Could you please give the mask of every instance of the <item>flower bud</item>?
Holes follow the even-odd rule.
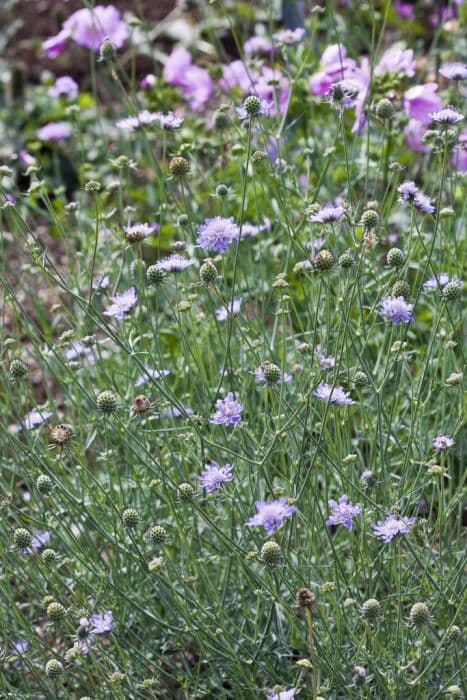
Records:
[[[53,483],[49,476],[45,475],[40,475],[36,481],[36,486],[38,490],[41,495],[45,496],[49,495],[53,487]]]
[[[150,400],[146,396],[142,394],[134,397],[131,408],[133,412],[139,414],[143,414],[147,412],[150,408]]]
[[[214,283],[218,276],[218,273],[216,268],[212,261],[208,259],[200,266],[199,275],[202,284],[207,285]]]
[[[375,108],[375,112],[378,118],[382,120],[388,120],[392,118],[394,111],[394,107],[391,101],[387,98],[383,98],[377,102]]]
[[[151,528],[149,534],[149,538],[152,544],[159,545],[163,544],[167,538],[167,532],[164,527],[158,525]]]
[[[360,224],[366,229],[370,229],[374,228],[378,225],[379,221],[379,216],[378,212],[372,209],[368,209],[363,213]]]

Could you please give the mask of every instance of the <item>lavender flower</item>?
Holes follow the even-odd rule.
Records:
[[[267,700],[292,700],[300,691],[300,689],[292,688],[293,689],[288,689],[277,692],[274,690],[269,691],[267,696]]]
[[[269,227],[268,223],[259,224],[253,224],[248,222],[244,222],[241,231],[241,235],[242,239],[247,238],[253,237],[257,235],[261,232],[268,229]]]
[[[270,116],[273,104],[263,99],[257,98],[259,101],[258,107],[255,111],[254,116]],[[249,112],[247,108],[247,101],[251,98],[246,98],[246,100],[241,106],[236,108],[236,111],[241,121],[248,119],[252,116]]]
[[[233,469],[233,465],[227,464],[221,467],[220,468],[216,461],[212,460],[205,470],[201,472],[199,478],[202,487],[208,494],[220,488],[223,483],[232,481],[233,477],[231,473]]]
[[[141,240],[145,238],[156,230],[156,226],[152,226],[147,223],[142,223],[138,222],[130,226],[125,227],[124,230],[128,238],[132,238],[133,236],[137,236]]]
[[[390,319],[394,325],[400,322],[407,323],[413,320],[412,310],[413,312],[413,304],[406,302],[403,296],[394,297],[389,296],[381,299],[380,311],[380,315],[387,319]]]
[[[343,525],[350,531],[353,524],[352,519],[362,513],[362,508],[359,504],[355,506],[348,502],[348,495],[343,495],[338,502],[331,499],[327,502],[332,512],[332,514],[326,522],[326,525],[330,526]]]
[[[132,309],[137,302],[137,296],[135,288],[132,287],[125,291],[112,297],[112,303],[103,314],[107,316],[112,316],[121,321],[127,313]]]
[[[72,131],[70,125],[65,122],[50,122],[37,130],[37,137],[43,141],[51,141],[55,142],[70,138]]]
[[[464,116],[459,110],[452,106],[449,105],[435,112],[429,114],[431,120],[438,124],[446,125],[452,125],[457,123],[463,120]]]
[[[432,214],[435,210],[435,208],[427,195],[420,191],[413,181],[406,181],[397,188],[399,195],[398,202],[399,204],[408,203],[412,204],[415,208],[423,213]]]
[[[30,647],[29,642],[27,639],[20,639],[13,644],[13,653],[18,654],[16,655],[22,656],[26,654]]]
[[[237,240],[239,236],[239,228],[235,223],[233,217],[227,218],[217,216],[207,220],[201,225],[197,226],[198,239],[198,243],[204,250],[213,250],[219,253],[225,252],[233,241]]]
[[[143,90],[147,90],[152,88],[156,83],[156,76],[153,74],[148,74],[140,81],[140,85]]]
[[[284,382],[287,383],[292,380],[292,375],[285,373],[283,374],[281,373],[276,381],[271,383],[267,378],[265,374],[265,364],[267,368],[269,363],[265,362],[254,371],[256,383],[263,386],[267,385],[272,386],[280,384]]]
[[[217,321],[222,322],[226,320],[231,312],[233,316],[239,315],[240,311],[242,302],[242,298],[234,298],[232,304],[229,303],[225,306],[218,308],[215,312],[215,314]]]
[[[134,384],[135,388],[137,388],[145,384],[151,380],[158,379],[162,377],[166,376],[170,374],[170,370],[159,370],[145,367],[144,373],[138,376]]]
[[[82,617],[79,622],[79,626],[76,632],[77,639],[74,643],[74,648],[78,649],[82,654],[88,654],[92,644],[94,638],[94,634],[91,630],[91,626],[89,621],[87,617]]]
[[[275,501],[256,501],[255,506],[257,511],[256,515],[249,519],[246,523],[246,527],[262,526],[269,535],[282,526],[285,518],[291,517],[298,509],[294,506],[288,505],[285,498],[281,498]]]
[[[181,127],[184,121],[184,117],[178,117],[171,111],[166,114],[158,113],[158,117],[157,120],[161,128],[168,130],[173,130],[177,129]]]
[[[451,80],[463,80],[467,79],[467,65],[463,63],[459,62],[449,62],[444,64],[443,64],[439,70],[439,73],[444,77]]]
[[[112,630],[114,626],[113,623],[113,615],[112,611],[108,611],[102,614],[95,614],[91,615],[90,622],[91,628],[91,632],[95,634],[103,634],[108,632]]]
[[[383,521],[379,521],[371,526],[374,531],[375,536],[385,542],[389,542],[396,536],[400,534],[408,534],[412,526],[415,522],[417,518],[399,517],[391,514]]]
[[[327,223],[339,221],[342,219],[345,214],[345,208],[341,205],[333,205],[332,203],[328,203],[307,219],[311,222],[322,223]]]
[[[344,390],[342,386],[333,386],[330,384],[324,383],[320,383],[317,388],[313,391],[313,395],[322,400],[332,404],[341,405],[348,405],[356,403],[350,397],[350,392]]]
[[[455,441],[452,437],[448,435],[443,435],[441,434],[432,439],[432,444],[435,449],[439,451],[445,451],[449,449],[455,445]]]
[[[72,341],[67,349],[64,353],[65,359],[73,361],[74,360],[81,357],[85,357],[92,354],[92,348],[84,344],[80,341]]]
[[[327,357],[325,355],[322,351],[321,346],[316,347],[316,355],[319,361],[320,368],[326,370],[332,369],[335,367],[336,361],[335,357],[331,356]]]
[[[270,40],[263,36],[252,36],[244,42],[243,49],[245,54],[249,55],[258,54],[266,54],[277,53],[277,50],[270,41]]]
[[[101,45],[104,39],[108,38],[116,48],[121,48],[129,35],[129,28],[126,22],[122,20],[119,10],[111,5],[106,6],[98,5],[92,9],[85,8],[75,11],[63,24],[62,30],[56,35],[43,42],[43,48],[50,58],[55,58],[64,50],[67,40],[71,38],[74,42],[95,52],[99,51]]]
[[[63,76],[58,78],[53,85],[48,88],[48,95],[52,97],[57,98],[62,95],[65,95],[73,99],[77,98],[79,87],[75,80],[70,76]]]
[[[35,531],[31,539],[31,547],[26,549],[26,553],[32,554],[38,551],[49,542],[52,532],[47,530],[45,531]]]
[[[22,427],[26,429],[33,429],[37,427],[53,415],[50,411],[42,411],[32,410],[23,417],[22,423]]]
[[[133,131],[141,125],[137,116],[128,116],[116,122],[116,127],[122,130],[127,131]]]
[[[306,33],[306,29],[302,27],[298,27],[294,30],[288,29],[284,29],[272,35],[272,37],[276,42],[287,45],[290,45],[298,43],[302,40]]]
[[[110,280],[109,275],[105,274],[101,274],[103,275],[98,275],[93,279],[92,284],[92,289],[94,290],[105,289],[109,286]]]
[[[404,93],[403,100],[403,104],[404,110],[409,117],[417,120],[425,124],[429,123],[429,113],[441,108],[441,98],[437,95],[438,85],[435,83],[425,83],[427,84],[417,85],[409,89]]]
[[[437,288],[438,286],[442,288],[450,281],[449,275],[445,272],[440,272],[437,280],[434,276],[428,280],[423,284],[423,287],[428,290],[432,290]]]
[[[175,273],[183,271],[197,262],[192,258],[186,258],[179,254],[172,254],[166,258],[157,262],[156,267],[163,270],[167,272],[173,272]]]
[[[236,401],[232,392],[229,392],[225,398],[226,399],[220,399],[216,401],[216,410],[210,421],[211,424],[219,424],[235,426],[241,423],[241,414],[243,410],[242,404]]]

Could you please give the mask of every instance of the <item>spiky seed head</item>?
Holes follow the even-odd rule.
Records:
[[[447,631],[446,636],[446,643],[451,644],[449,643],[454,643],[460,640],[462,636],[462,632],[461,628],[456,625],[452,625]]]
[[[380,604],[378,600],[371,598],[364,602],[361,608],[361,613],[364,618],[370,622],[376,620],[380,613]]]
[[[15,545],[21,549],[25,549],[31,546],[32,538],[31,534],[27,529],[23,528],[18,528],[14,531],[13,538]]]
[[[41,495],[46,496],[51,493],[53,487],[53,483],[49,476],[43,474],[38,477],[36,481],[36,486],[38,490]]]
[[[127,242],[131,244],[135,244],[145,239],[147,235],[143,229],[134,228],[132,230],[125,232],[125,238]]]
[[[160,286],[163,282],[165,278],[166,274],[164,270],[156,266],[158,265],[152,265],[147,268],[146,273],[146,277],[149,283],[156,286]]]
[[[214,114],[213,122],[214,128],[220,131],[225,130],[231,125],[231,119],[225,109],[218,109]]]
[[[190,168],[188,160],[182,156],[174,156],[169,163],[169,171],[173,176],[178,178],[182,178],[188,174]]]
[[[167,537],[167,532],[164,527],[157,525],[150,529],[149,538],[152,543],[156,545],[161,545],[166,541]]]
[[[194,494],[194,490],[191,484],[185,482],[178,485],[177,490],[177,498],[180,500],[191,500]]]
[[[66,609],[63,605],[55,601],[50,603],[47,607],[47,614],[50,619],[55,622],[61,620],[65,617],[66,613]]]
[[[396,297],[401,296],[405,298],[409,297],[411,292],[411,288],[408,282],[404,280],[397,280],[394,284],[392,288],[392,296]]]
[[[143,414],[147,412],[150,408],[151,404],[149,398],[142,394],[134,397],[131,408],[135,413],[139,414]]]
[[[313,607],[316,602],[316,597],[314,593],[307,588],[302,588],[297,591],[296,596],[296,600],[295,607],[303,609]]]
[[[127,528],[134,528],[139,524],[140,520],[140,516],[138,512],[133,508],[129,508],[124,511],[122,515],[123,524]]]
[[[398,248],[394,247],[389,250],[386,257],[388,266],[398,269],[402,267],[405,262],[406,256],[404,252]]]
[[[377,211],[373,209],[368,209],[363,213],[360,224],[366,229],[373,229],[378,225],[379,221],[379,215]]]
[[[354,260],[353,256],[350,250],[348,250],[341,254],[339,258],[339,262],[340,266],[344,269],[348,269],[353,266]]]
[[[282,551],[280,546],[277,542],[273,541],[268,541],[263,544],[261,551],[261,557],[264,562],[267,566],[274,566],[278,564],[281,560],[282,556]]]
[[[411,608],[409,614],[410,624],[414,627],[420,627],[430,621],[430,611],[428,607],[425,603],[421,602],[416,602]]]
[[[226,184],[222,183],[218,184],[215,191],[217,197],[222,198],[227,197],[229,194],[230,189],[229,188]]]
[[[262,367],[267,384],[271,386],[275,386],[280,381],[281,375],[281,370],[276,364],[268,362],[264,362]]]
[[[55,445],[62,446],[66,444],[71,440],[72,436],[72,432],[70,428],[65,424],[58,424],[50,430],[49,438],[49,442]]]
[[[203,285],[208,285],[214,283],[218,276],[218,272],[214,264],[211,260],[206,260],[201,266],[199,272],[200,279]]]
[[[56,555],[57,557],[56,551],[50,548],[48,548],[42,551],[42,558],[46,565],[52,565],[56,560]]]
[[[320,271],[327,271],[331,269],[334,264],[334,258],[331,252],[325,249],[323,249],[315,256],[312,262],[315,268]]]
[[[362,388],[368,384],[368,378],[365,372],[361,371],[356,371],[358,372],[355,372],[353,380],[356,387]]]
[[[98,394],[96,402],[98,410],[105,414],[110,414],[116,411],[118,404],[118,397],[113,391],[109,390],[104,390]]]
[[[63,675],[64,669],[62,663],[55,659],[51,659],[46,663],[45,668],[45,672],[46,676],[50,678],[55,679]]]
[[[442,296],[445,301],[454,301],[460,298],[462,294],[462,284],[459,282],[454,280],[449,282],[443,287],[442,292]]]
[[[24,362],[20,359],[14,359],[9,366],[9,370],[11,378],[15,380],[21,379],[25,377],[28,373],[28,368]]]
[[[114,59],[116,55],[116,47],[114,43],[107,37],[105,37],[102,42],[99,49],[99,59],[102,61],[110,61]]]
[[[387,98],[383,98],[376,103],[375,109],[376,115],[382,120],[386,120],[391,119],[394,113],[394,107],[391,101]]]
[[[244,101],[243,105],[247,114],[251,117],[259,116],[261,109],[261,102],[260,98],[254,95],[249,95]]]

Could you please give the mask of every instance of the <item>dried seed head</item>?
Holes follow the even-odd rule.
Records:
[[[24,362],[20,359],[15,359],[10,363],[9,368],[10,375],[13,380],[23,379],[29,372],[28,368]]]
[[[296,601],[295,606],[298,608],[309,608],[314,606],[316,602],[316,598],[315,594],[306,588],[302,588],[297,591],[296,596]]]
[[[72,436],[72,432],[70,428],[65,424],[59,424],[51,428],[49,436],[49,442],[55,445],[62,446],[66,444],[71,440]]]
[[[143,414],[147,412],[150,408],[150,400],[146,396],[141,394],[134,397],[131,408],[135,413],[139,414]]]
[[[417,602],[411,607],[409,615],[410,623],[413,627],[420,627],[430,621],[431,616],[429,608],[426,604],[421,602]]]
[[[323,271],[328,271],[333,267],[334,263],[334,258],[331,252],[325,249],[323,249],[314,257],[312,263],[316,270]]]
[[[174,156],[169,163],[169,170],[173,176],[178,178],[182,178],[188,174],[190,168],[189,163],[185,157],[181,156]]]

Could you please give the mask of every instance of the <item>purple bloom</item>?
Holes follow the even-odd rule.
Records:
[[[49,542],[52,532],[50,531],[38,531],[36,530],[32,536],[31,541],[31,546],[21,549],[21,552],[25,554],[34,554],[38,552],[45,545]]]
[[[276,42],[288,45],[299,43],[303,38],[305,36],[306,32],[305,28],[301,27],[297,27],[297,28],[293,30],[289,29],[284,29],[272,35],[273,38]]]
[[[156,267],[163,270],[167,272],[180,272],[186,269],[196,263],[196,260],[192,258],[186,258],[179,254],[173,254],[161,260],[156,263]]]
[[[79,626],[76,633],[77,641],[74,642],[74,648],[78,649],[82,654],[88,654],[92,644],[94,636],[94,634],[91,630],[90,622],[86,617],[81,617],[79,622]]]
[[[232,481],[233,477],[231,473],[233,469],[233,465],[227,464],[219,468],[217,461],[211,460],[210,465],[205,465],[208,467],[200,474],[199,478],[202,488],[208,493],[212,492],[220,488],[223,483]]]
[[[388,72],[396,72],[411,77],[415,75],[415,61],[413,57],[414,53],[412,49],[402,50],[391,48],[386,51],[375,68],[374,73],[378,75]]]
[[[280,375],[277,381],[272,384],[268,382],[267,377],[266,379],[264,368],[264,364],[256,369],[254,373],[256,382],[257,383],[263,386],[269,384],[269,386],[274,386],[280,384],[284,382],[287,383],[292,380],[292,375],[285,373]],[[269,363],[265,363],[266,365]]]
[[[288,505],[285,498],[281,498],[275,501],[256,501],[255,506],[257,511],[256,515],[246,521],[245,525],[249,527],[258,526],[262,526],[269,535],[282,526],[285,518],[291,517],[298,509],[294,506]]]
[[[26,654],[30,647],[29,642],[27,639],[20,639],[13,644],[13,653],[15,653],[20,656],[22,656]]]
[[[316,96],[323,96],[328,93],[333,83],[352,76],[356,66],[355,60],[347,58],[347,49],[341,44],[335,44],[326,48],[321,57],[320,66],[322,70],[312,75],[309,85],[310,92]]]
[[[34,429],[40,425],[53,415],[50,411],[42,411],[32,410],[24,416],[22,422],[22,426],[26,429]]]
[[[440,272],[437,280],[435,276],[426,281],[423,285],[424,288],[430,290],[436,289],[438,286],[442,288],[450,281],[448,273],[444,272]]]
[[[231,89],[238,86],[242,91],[244,93],[250,92],[254,83],[253,82],[257,75],[247,69],[243,61],[239,60],[235,60],[229,64],[223,65],[223,75],[219,82],[221,89],[227,92]]]
[[[416,152],[423,153],[427,153],[430,149],[423,141],[423,137],[426,131],[426,125],[415,119],[410,119],[404,130],[405,140],[410,149]]]
[[[94,290],[105,289],[109,286],[110,280],[109,275],[105,274],[101,274],[103,275],[98,275],[93,279],[92,284],[92,289]]]
[[[127,313],[128,314],[137,302],[137,296],[135,288],[132,287],[125,291],[112,297],[112,303],[103,314],[107,316],[112,316],[121,321]]]
[[[69,124],[65,122],[50,122],[37,130],[37,137],[43,141],[58,141],[66,139],[71,136],[72,130]]]
[[[43,43],[43,48],[50,58],[54,58],[62,52],[69,38],[79,45],[90,49],[95,52],[99,51],[101,45],[104,39],[108,38],[117,48],[121,48],[129,35],[129,28],[126,22],[122,20],[119,10],[111,5],[107,6],[97,5],[94,9],[83,8],[73,13],[64,23],[62,29],[57,35],[50,38]]]
[[[61,95],[65,95],[73,99],[77,98],[79,87],[75,80],[70,76],[62,76],[57,79],[54,84],[48,88],[48,92],[49,96],[57,98]]]
[[[453,80],[463,80],[467,79],[467,66],[465,63],[455,62],[449,62],[442,65],[439,71],[442,76],[448,79]]]
[[[404,110],[408,116],[425,124],[429,123],[430,119],[429,115],[432,111],[440,109],[442,104],[441,99],[436,93],[439,86],[435,83],[427,83],[422,85],[418,85],[408,89],[404,94],[403,99],[403,106]]]
[[[403,18],[409,20],[415,19],[414,6],[410,3],[403,0],[396,0],[395,9],[398,15]]]
[[[140,81],[140,85],[142,89],[146,90],[151,88],[155,85],[156,81],[156,78],[154,74],[148,74]]]
[[[159,370],[145,367],[144,373],[138,376],[134,384],[135,388],[137,388],[145,384],[151,380],[159,379],[170,374],[170,370]]]
[[[277,692],[274,690],[269,691],[267,696],[267,700],[292,700],[300,691],[300,689],[292,688]]]
[[[228,303],[228,305],[218,308],[215,312],[215,314],[217,321],[222,322],[226,320],[231,312],[235,316],[239,314],[241,309],[242,299],[240,298],[234,298],[232,304]]]
[[[345,214],[345,208],[341,205],[333,205],[332,203],[328,203],[322,207],[316,212],[307,219],[311,222],[322,223],[327,223],[331,222],[340,221]]]
[[[275,53],[278,51],[276,49],[270,41],[270,40],[263,36],[252,36],[244,42],[243,49],[245,54],[249,55],[258,54],[268,54]]]
[[[216,401],[216,410],[210,421],[211,424],[219,424],[233,426],[239,425],[242,419],[241,415],[243,408],[242,404],[236,401],[232,392],[229,392],[225,398],[226,399],[220,399]]]
[[[137,116],[128,116],[116,122],[116,127],[122,130],[127,131],[133,131],[141,125]]]
[[[211,97],[213,90],[213,82],[206,70],[196,65],[192,64],[192,58],[190,53],[182,47],[175,47],[164,65],[163,75],[165,80],[170,84],[181,88],[183,95],[195,112],[201,110]]]
[[[389,296],[381,299],[380,311],[380,315],[387,319],[391,320],[394,325],[400,322],[407,323],[413,320],[412,310],[413,312],[413,304],[406,302],[403,296],[394,297]]]
[[[36,159],[25,149],[21,149],[18,154],[20,160],[23,165],[28,166],[33,165],[36,163]]]
[[[268,223],[258,224],[253,224],[248,222],[244,222],[241,231],[241,235],[242,239],[247,238],[253,237],[257,235],[261,232],[268,229],[269,225]]]
[[[271,111],[273,107],[273,104],[261,98],[259,110],[256,116],[270,116]],[[237,113],[239,117],[242,121],[247,119],[251,116],[248,113],[244,104],[240,105],[242,106],[236,108]]]
[[[379,521],[371,526],[374,531],[375,536],[385,542],[389,542],[396,536],[400,534],[408,534],[412,526],[416,521],[415,517],[407,518],[409,517],[397,517],[391,513],[384,521]]]
[[[152,226],[147,223],[140,223],[140,222],[124,228],[125,233],[131,237],[134,234],[139,234],[145,238],[156,230],[156,226]]]
[[[458,146],[454,148],[452,154],[451,158],[451,162],[455,168],[456,168],[461,172],[467,172],[467,129],[462,131],[459,135]]]
[[[434,213],[435,208],[428,196],[419,190],[413,181],[407,181],[398,186],[397,191],[400,195],[397,201],[399,204],[408,203],[412,204],[415,208],[423,213],[429,214]]]
[[[350,531],[353,524],[352,519],[362,513],[362,508],[359,504],[355,506],[348,502],[348,495],[343,495],[338,502],[331,499],[327,502],[332,512],[332,514],[326,522],[326,525],[330,526],[343,525]]]
[[[350,392],[344,390],[342,386],[333,386],[327,383],[320,383],[317,388],[313,391],[313,395],[322,400],[332,404],[341,405],[349,405],[356,403],[350,397]]]
[[[319,360],[320,368],[326,370],[332,369],[335,367],[336,361],[335,357],[331,356],[327,357],[325,355],[322,351],[320,345],[316,349],[316,355]]]
[[[455,440],[450,436],[441,434],[432,439],[432,444],[435,449],[439,451],[445,451],[449,449],[455,445]]]
[[[102,614],[92,614],[90,620],[91,632],[95,634],[103,634],[108,632],[112,630],[114,626],[113,623],[113,615],[112,611],[108,611]]]
[[[438,124],[447,124],[452,125],[457,123],[463,120],[464,116],[459,110],[452,106],[449,105],[435,112],[429,114],[430,119]]]
[[[168,130],[174,130],[180,128],[182,125],[184,120],[183,117],[178,117],[171,111],[166,114],[158,113],[158,117],[157,120],[161,128]]]
[[[220,253],[225,252],[233,241],[237,240],[239,236],[239,229],[233,217],[227,218],[217,216],[207,220],[201,225],[197,226],[198,240],[199,246],[206,250],[213,250]]]

